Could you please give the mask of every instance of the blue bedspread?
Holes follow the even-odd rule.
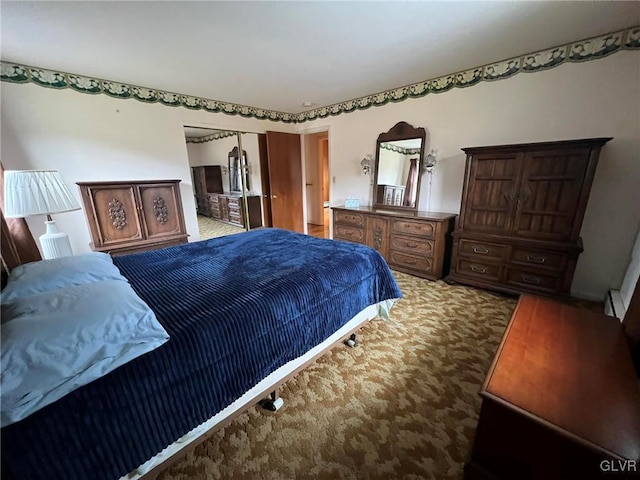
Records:
[[[166,344],[68,395],[21,421],[2,429],[2,464],[18,479],[116,479],[132,470],[187,432],[224,408],[274,370],[319,344],[366,306],[382,300],[402,297],[397,285],[382,256],[370,248],[350,243],[319,239],[276,229],[264,229],[251,232],[116,258],[115,262],[134,289],[151,307],[170,336]]]

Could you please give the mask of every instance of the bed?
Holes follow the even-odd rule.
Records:
[[[240,234],[114,258],[114,263],[139,297],[149,305],[170,337],[166,343],[68,394],[23,419],[2,428],[2,454],[3,474],[15,479],[114,479],[152,478],[185,450],[203,440],[208,434],[269,394],[274,405],[276,387],[380,313],[385,314],[401,293],[385,261],[375,250],[356,244],[316,238],[278,229],[261,229]]]

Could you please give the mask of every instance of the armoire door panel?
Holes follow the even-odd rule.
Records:
[[[173,185],[158,185],[151,184],[138,186],[140,196],[146,237],[150,239],[177,234],[181,232],[180,218],[176,215],[179,210],[177,203],[177,192]]]
[[[469,173],[469,183],[464,221],[465,227],[488,233],[505,233],[510,230],[517,200],[516,195],[518,184],[520,161],[520,154],[508,154],[498,155],[485,154],[476,156]]]
[[[566,240],[570,238],[588,163],[590,149],[574,149],[549,152],[530,152],[525,154],[520,191],[518,198],[518,212],[514,219],[513,231],[514,235],[549,240]]]
[[[133,185],[119,185],[114,187],[96,187],[88,189],[88,193],[92,199],[93,211],[96,232],[95,242],[96,246],[104,246],[143,239],[143,233],[140,228],[139,215],[137,207],[135,188]]]
[[[270,131],[266,133],[269,170],[269,178],[271,198],[271,214],[273,227],[286,229],[301,233],[304,233],[302,178],[301,147],[300,135]]]

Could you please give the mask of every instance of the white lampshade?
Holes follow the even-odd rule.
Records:
[[[14,171],[9,170],[4,172],[4,216],[9,217],[24,217],[36,215],[47,215],[46,226],[46,232],[40,238],[43,255],[45,259],[57,258],[72,255],[72,251],[68,236],[59,230],[49,215],[81,209],[79,205],[61,178],[57,171],[47,170],[36,171],[34,170]]]
[[[5,217],[25,217],[35,215],[51,214],[79,210],[80,206],[69,190],[57,171],[49,170],[6,170],[4,174],[4,192],[5,196],[4,213]]]

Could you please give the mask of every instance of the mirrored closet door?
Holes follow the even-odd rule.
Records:
[[[260,172],[260,158],[258,134],[224,130],[216,130],[193,127],[184,127],[189,163],[192,172],[194,195],[201,230],[206,230],[206,237],[219,236],[230,233],[234,233],[233,229],[243,229],[247,230],[263,226],[262,198],[262,184]]]

